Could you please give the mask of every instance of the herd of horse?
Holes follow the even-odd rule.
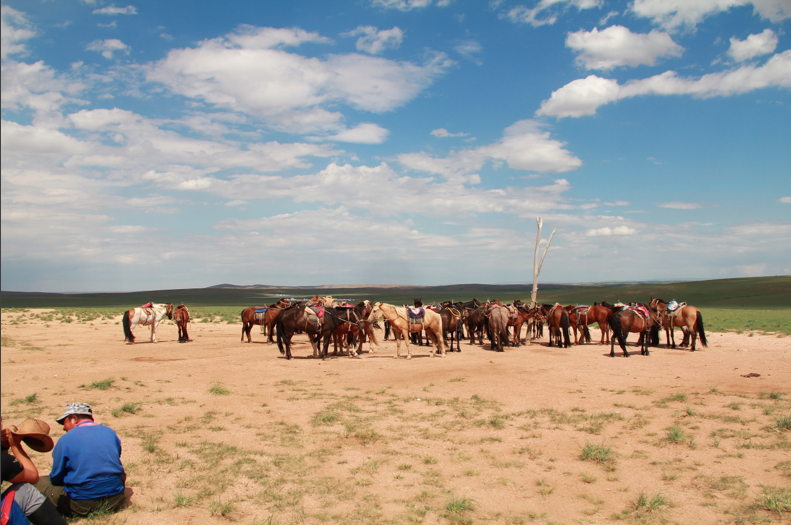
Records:
[[[251,329],[258,324],[270,345],[277,342],[280,353],[292,359],[291,340],[295,333],[307,333],[315,357],[327,358],[330,343],[334,343],[334,354],[344,351],[352,358],[361,354],[365,340],[369,341],[369,352],[373,354],[379,346],[374,328],[384,319],[385,341],[393,333],[396,343],[396,358],[400,357],[402,341],[406,348],[406,359],[412,358],[411,344],[422,344],[423,333],[432,348],[431,355],[445,356],[447,341],[450,352],[461,351],[460,341],[467,338],[474,346],[476,338],[481,346],[485,332],[492,350],[502,352],[508,346],[515,347],[543,336],[544,325],[549,329],[549,346],[572,347],[571,334],[573,330],[575,345],[592,342],[588,326],[597,323],[601,331],[600,345],[611,344],[610,356],[614,357],[616,340],[627,358],[626,339],[631,332],[639,334],[638,344],[642,355],[649,355],[649,345],[659,346],[659,329],[665,328],[667,347],[676,348],[673,328],[680,327],[684,335],[681,346],[690,345],[691,351],[695,351],[697,340],[705,347],[707,343],[701,313],[696,307],[652,297],[649,303],[614,304],[603,302],[591,306],[550,304],[528,305],[518,300],[508,305],[496,300],[481,302],[476,299],[466,302],[448,302],[424,306],[421,299],[415,299],[413,307],[366,301],[355,304],[337,303],[331,296],[321,297],[317,295],[307,301],[292,302],[284,298],[272,305],[246,308],[241,312],[242,328],[242,341],[252,342]],[[172,304],[148,304],[126,311],[122,321],[126,341],[131,344],[136,340],[131,330],[137,325],[151,326],[151,342],[156,342],[156,328],[165,316],[175,321],[179,329],[179,342],[190,342],[187,329],[190,320],[188,308],[183,303],[174,309]],[[521,335],[523,326],[527,326],[525,340]]]

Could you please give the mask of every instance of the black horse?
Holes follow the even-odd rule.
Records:
[[[301,304],[295,304],[283,310],[277,320],[277,342],[279,350],[284,354],[284,347],[287,359],[291,359],[291,338],[295,332],[301,331],[307,334],[314,351],[314,359],[321,350],[322,359],[326,359],[329,345],[332,339],[332,333],[347,322],[330,308],[324,308],[323,317],[319,318],[315,311]],[[323,339],[323,352],[319,347]]]

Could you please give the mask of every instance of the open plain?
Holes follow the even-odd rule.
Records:
[[[547,347],[546,339],[498,353],[462,342],[462,352],[431,358],[426,347],[415,347],[413,360],[393,359],[396,343],[379,341],[380,349],[357,358],[313,359],[305,336],[296,336],[295,359],[288,361],[254,327],[252,344],[240,342],[241,324],[192,323],[190,343],[178,344],[176,328],[170,321],[160,325],[157,344],[148,343],[148,329],[137,327],[138,344],[125,345],[118,317],[70,323],[45,321],[46,309],[2,313],[2,411],[5,425],[36,416],[50,423],[55,438],[63,433],[54,420],[69,402],[84,401],[93,405],[97,421],[115,429],[121,436],[131,498],[129,507],[116,515],[91,517],[85,522],[138,524],[433,523],[673,523],[694,524],[787,522],[791,517],[791,349],[790,339],[773,335],[708,333],[709,346],[692,353],[685,349],[652,348],[651,355],[609,356],[609,347],[590,344],[564,349]],[[42,473],[49,473],[50,455],[30,452]]]

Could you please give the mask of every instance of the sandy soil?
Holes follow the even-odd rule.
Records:
[[[129,508],[97,522],[139,524],[182,523],[453,523],[603,523],[617,520],[700,524],[789,520],[791,514],[766,511],[764,494],[791,486],[791,433],[777,422],[791,415],[791,339],[767,335],[708,333],[709,346],[693,353],[683,349],[652,348],[652,355],[609,358],[609,347],[592,344],[563,349],[547,347],[546,340],[498,353],[462,342],[462,352],[432,359],[426,347],[415,348],[413,360],[395,359],[395,342],[382,342],[379,350],[356,358],[313,359],[306,339],[296,336],[295,359],[288,361],[254,327],[254,344],[240,343],[241,324],[196,323],[191,326],[192,343],[178,344],[175,325],[166,321],[158,331],[159,344],[147,343],[147,329],[137,328],[138,344],[125,345],[118,320],[46,324],[31,313],[2,314],[2,410],[6,424],[37,416],[51,423],[54,437],[63,433],[54,421],[69,401],[91,402],[98,421],[114,428],[122,438],[129,485],[134,491]],[[599,463],[582,458],[586,444],[612,455],[612,461]],[[52,463],[48,454],[31,453],[43,474]],[[91,384],[112,378],[111,387],[102,390]],[[654,503],[641,505],[641,493]]]

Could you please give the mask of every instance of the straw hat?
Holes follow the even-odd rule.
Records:
[[[39,452],[50,452],[54,447],[53,439],[49,436],[50,428],[47,423],[39,419],[31,418],[24,421],[17,427],[12,427],[11,433],[21,437],[22,441],[32,449]]]

